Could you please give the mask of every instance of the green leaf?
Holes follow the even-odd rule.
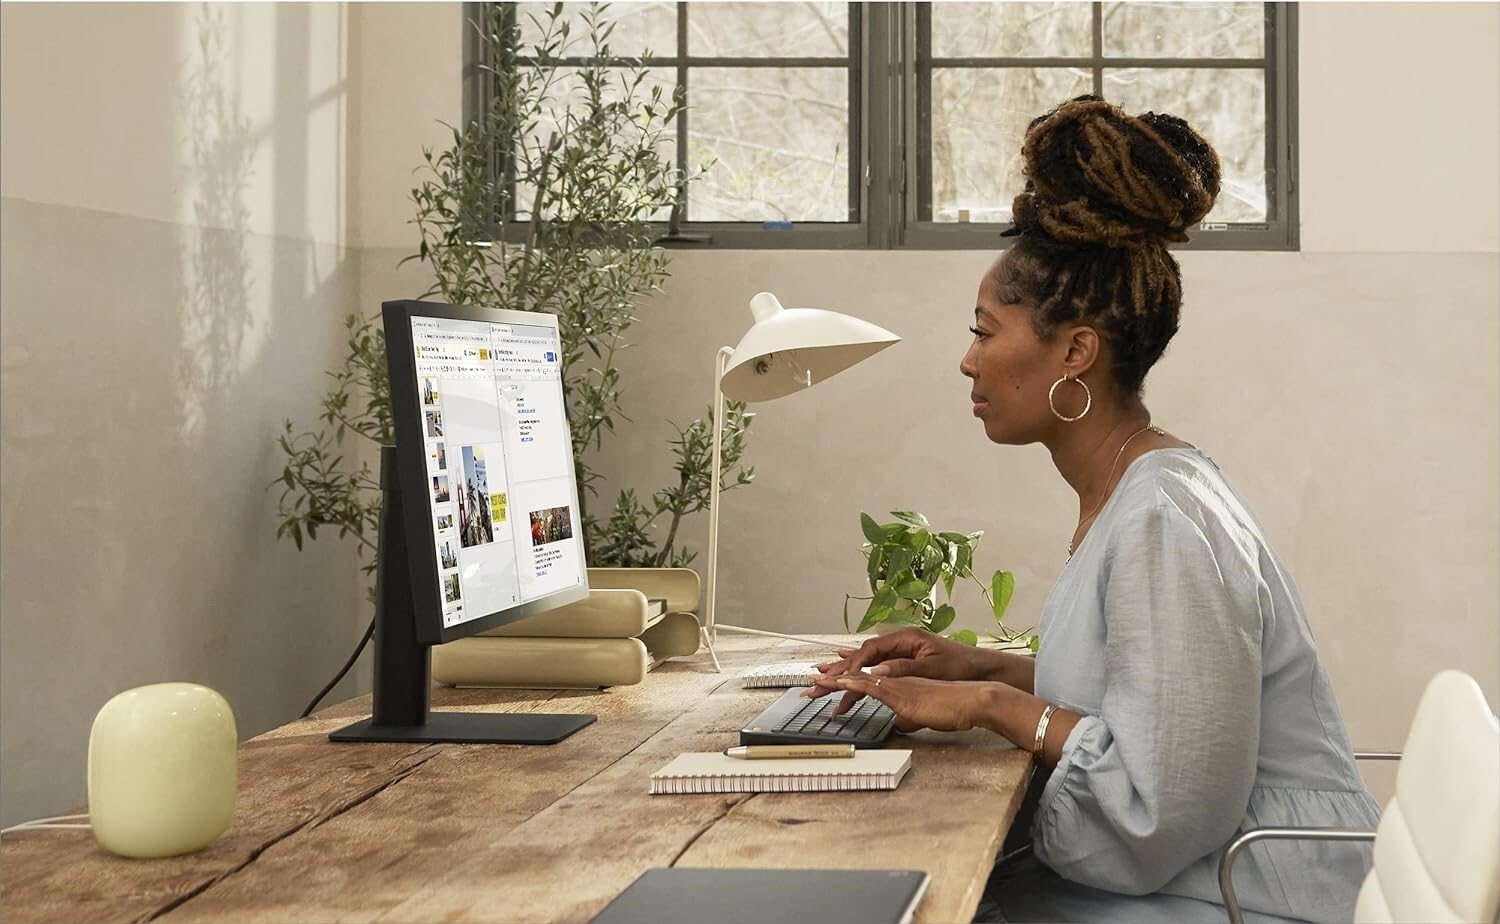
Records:
[[[910,544],[913,549],[919,552],[927,548],[931,535],[927,529],[919,529],[912,535],[912,539]]]
[[[956,617],[956,611],[951,605],[943,604],[934,612],[928,629],[939,634],[950,626]]]
[[[992,604],[994,612],[994,618],[997,623],[1003,621],[1004,614],[1009,605],[1014,592],[1015,580],[1013,573],[1006,571],[996,571],[992,578]]]
[[[876,601],[872,601],[855,632],[865,632],[873,626],[884,621],[892,615],[893,611],[890,606],[882,606]]]
[[[885,535],[881,529],[869,515],[862,512],[860,515],[860,519],[862,531],[866,539],[873,544],[878,546],[884,543],[885,539]]]
[[[872,599],[872,607],[879,606],[889,608],[895,606],[898,598],[894,589],[889,586],[885,586],[876,591]]]
[[[955,632],[948,636],[949,639],[970,646],[977,646],[978,640],[977,634],[971,630],[966,629]]]
[[[915,556],[911,550],[899,547],[889,551],[884,562],[883,573],[887,582],[895,581],[902,573],[908,571]]]
[[[920,626],[922,622],[921,618],[909,610],[901,608],[892,608],[881,621],[904,626]]]
[[[920,581],[914,580],[905,583],[897,588],[896,593],[901,598],[914,601],[926,598],[931,593],[931,585]]]
[[[1029,649],[1034,653],[1039,652],[1040,640],[1039,635],[1033,634],[1028,645]]]
[[[945,556],[943,551],[937,544],[929,544],[921,552],[921,570],[924,577],[934,581],[945,563]]]
[[[884,550],[879,545],[871,547],[867,566],[867,570],[870,586],[872,591],[876,589],[878,578],[881,572],[881,567],[884,562]]]
[[[920,527],[929,527],[929,522],[925,516],[918,512],[902,511],[893,511],[892,515],[898,519],[913,526]]]
[[[951,543],[962,544],[968,544],[968,535],[949,531],[944,531],[937,535]]]

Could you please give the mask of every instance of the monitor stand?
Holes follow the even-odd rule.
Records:
[[[382,446],[381,463],[382,506],[378,537],[372,717],[330,733],[330,740],[344,742],[388,742],[554,744],[597,720],[595,715],[569,714],[430,712],[431,645],[419,640],[416,628],[401,493],[397,476],[395,446]]]

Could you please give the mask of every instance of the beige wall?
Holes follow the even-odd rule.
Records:
[[[92,716],[110,696],[133,685],[172,680],[203,682],[225,693],[246,736],[293,718],[342,663],[362,627],[351,547],[324,541],[302,554],[274,537],[276,492],[267,487],[283,465],[273,441],[284,416],[311,423],[341,342],[340,316],[355,307],[359,263],[349,241],[349,23],[345,5],[7,4],[0,8],[0,468],[4,504],[0,520],[0,737],[0,814],[4,823],[63,811],[83,800],[86,743]]]
[[[1500,247],[1500,169],[1500,133],[1496,127],[1500,103],[1500,5],[1489,3],[1310,3],[1299,3],[1300,191],[1302,202],[1302,248],[1304,252],[1495,253]]]
[[[270,441],[283,415],[310,422],[339,347],[339,317],[424,288],[422,268],[395,264],[414,248],[406,196],[423,145],[441,144],[458,111],[458,4],[0,6],[0,328],[3,507],[0,594],[3,822],[64,809],[80,800],[87,724],[107,696],[136,683],[197,679],[229,694],[246,734],[293,717],[355,640],[366,618],[350,549],[321,543],[301,555],[271,537],[279,455]],[[1159,420],[1208,449],[1249,497],[1296,573],[1357,743],[1398,744],[1423,679],[1443,665],[1469,669],[1496,702],[1500,347],[1497,236],[1497,9],[1494,5],[1303,4],[1301,15],[1302,254],[1187,253],[1184,330],[1153,377],[1148,398]],[[858,587],[857,512],[912,506],[959,527],[987,529],[980,563],[1017,571],[1016,623],[1030,624],[1057,569],[1075,507],[1040,451],[993,448],[974,428],[956,367],[983,253],[677,253],[666,294],[645,307],[625,372],[627,409],[637,420],[598,460],[618,484],[649,492],[670,477],[666,420],[687,421],[710,401],[712,351],[744,332],[749,295],[770,288],[787,303],[847,310],[903,334],[902,344],[808,393],[760,407],[751,443],[758,484],[725,497],[721,619],[750,625],[824,632],[838,628],[842,592]],[[53,55],[59,33],[84,53]],[[686,538],[702,548],[701,517]]]

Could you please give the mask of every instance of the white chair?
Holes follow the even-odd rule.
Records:
[[[1375,832],[1334,828],[1261,828],[1249,830],[1231,843],[1220,863],[1220,885],[1231,924],[1242,924],[1230,874],[1234,860],[1249,844],[1268,839],[1374,840],[1374,863],[1360,890],[1354,913],[1355,924],[1494,922],[1500,909],[1500,726],[1473,677],[1449,669],[1436,675],[1427,685],[1411,726],[1397,773],[1396,789]]]

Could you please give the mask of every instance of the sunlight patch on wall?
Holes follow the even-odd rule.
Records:
[[[185,204],[188,214],[180,252],[183,293],[180,322],[181,344],[175,374],[181,436],[190,443],[202,436],[211,397],[234,380],[249,332],[255,325],[249,306],[252,286],[246,249],[256,145],[250,120],[244,112],[236,36],[243,27],[243,9],[207,4],[194,8],[193,22],[183,32],[187,52],[179,87],[181,125],[189,183]]]

